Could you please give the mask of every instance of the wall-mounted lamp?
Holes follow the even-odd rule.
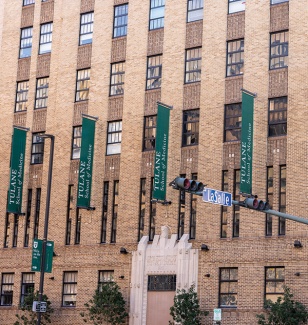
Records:
[[[93,211],[97,208],[93,207],[87,207],[87,210],[89,211]]]
[[[201,250],[205,251],[209,251],[209,248],[206,244],[202,244],[201,246]]]
[[[120,249],[120,253],[123,254],[128,254],[128,250],[127,252],[126,248],[122,247]]]
[[[55,279],[53,275],[52,277],[48,278],[51,280],[54,280]]]
[[[299,248],[303,247],[300,241],[299,240],[295,240],[294,242],[294,246],[295,248]]]
[[[124,279],[124,275],[122,275],[118,277],[121,279]]]
[[[300,276],[300,272],[297,272],[293,275],[297,276]]]
[[[54,257],[58,256],[53,250],[53,257]]]
[[[209,272],[208,274],[205,274],[205,277],[210,277],[210,276]]]

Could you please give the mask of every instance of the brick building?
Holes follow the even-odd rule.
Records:
[[[254,103],[253,193],[270,201],[274,210],[305,217],[306,213],[308,154],[305,108],[307,96],[308,46],[306,42],[308,13],[305,1],[262,0],[258,1],[160,0],[142,1],[128,0],[2,0],[0,4],[1,113],[0,118],[0,231],[2,238],[0,261],[0,324],[14,324],[16,312],[29,287],[39,287],[39,272],[31,272],[32,239],[43,239],[50,141],[39,136],[43,133],[55,135],[55,143],[48,237],[55,245],[52,273],[46,273],[44,290],[55,309],[51,324],[83,324],[80,313],[99,283],[113,279],[120,285],[129,310],[129,324],[142,325],[167,324],[169,311],[176,288],[187,288],[195,282],[202,308],[211,311],[204,323],[213,324],[213,308],[222,308],[222,324],[232,325],[256,324],[256,314],[262,312],[264,298],[274,299],[282,293],[283,284],[289,286],[296,299],[308,305],[307,268],[308,254],[306,225],[238,207],[227,208],[202,202],[202,198],[167,188],[167,198],[173,204],[165,205],[151,201],[155,146],[157,101],[171,105],[169,138],[168,183],[179,175],[200,180],[211,188],[230,191],[236,200],[242,199],[239,194],[242,87],[257,94]],[[76,208],[83,114],[96,117],[91,204],[92,209]],[[7,213],[7,201],[10,177],[10,155],[12,143],[13,126],[27,128],[22,208],[22,214]],[[294,241],[299,241],[302,247],[294,247]]]

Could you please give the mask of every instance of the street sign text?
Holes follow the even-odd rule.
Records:
[[[231,207],[232,205],[232,194],[230,193],[217,190],[208,188],[205,188],[203,191],[203,201],[210,203]]]

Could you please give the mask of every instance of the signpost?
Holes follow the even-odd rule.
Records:
[[[34,301],[33,300],[32,311],[37,312],[46,312],[47,310],[47,302],[41,301],[43,302]]]
[[[213,318],[214,316],[214,321],[222,322],[221,321],[221,310],[220,308],[216,308],[215,310],[214,308],[214,313]]]
[[[221,205],[231,207],[232,205],[232,194],[230,193],[217,190],[208,188],[205,188],[203,191],[203,201],[206,202]]]
[[[31,271],[38,272],[42,271],[41,270],[42,248],[43,250],[43,240],[38,239],[34,239],[33,242],[32,258]],[[52,272],[53,250],[54,252],[54,242],[52,241],[47,241],[46,246],[45,269],[44,267],[45,272],[50,273]]]

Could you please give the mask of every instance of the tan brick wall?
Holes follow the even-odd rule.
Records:
[[[43,131],[56,135],[48,238],[55,241],[53,272],[46,275],[45,290],[55,309],[51,324],[67,325],[83,323],[79,313],[96,288],[98,270],[115,270],[115,276],[129,305],[131,261],[131,251],[136,250],[139,219],[139,196],[140,178],[146,178],[145,234],[149,234],[150,192],[154,161],[154,152],[142,152],[144,116],[157,114],[157,100],[173,107],[170,114],[168,183],[180,174],[198,173],[198,179],[212,188],[221,189],[222,170],[228,170],[229,191],[233,192],[234,171],[240,168],[240,143],[223,143],[224,121],[224,104],[241,103],[241,88],[256,92],[254,122],[253,192],[263,199],[266,194],[266,166],[274,166],[274,186],[273,209],[279,209],[279,165],[287,165],[287,212],[305,217],[307,209],[306,199],[308,192],[306,181],[308,164],[306,120],[307,92],[307,44],[301,40],[306,30],[307,10],[303,2],[293,2],[270,6],[269,0],[247,1],[245,12],[227,15],[227,5],[217,1],[205,7],[203,21],[186,24],[187,1],[167,1],[165,11],[165,28],[149,32],[149,2],[129,1],[128,36],[112,40],[114,6],[128,2],[122,0],[108,1],[74,0],[39,2],[30,7],[11,6],[9,0],[4,0],[3,21],[0,57],[2,68],[0,87],[2,113],[0,117],[0,235],[4,237],[6,200],[8,187],[12,129],[16,125],[30,128],[27,137],[23,199],[23,212],[27,204],[27,190],[33,188],[30,237],[32,243],[36,188],[42,188],[39,238],[43,237],[50,141],[46,140],[43,165],[30,165],[32,132]],[[232,238],[232,207],[227,210],[227,239],[220,239],[221,207],[202,202],[202,198],[197,197],[197,222],[196,239],[190,241],[195,249],[206,243],[211,250],[200,252],[198,289],[201,305],[211,312],[218,304],[219,267],[239,267],[238,309],[234,310],[223,310],[223,322],[227,325],[256,325],[255,314],[262,312],[264,287],[264,266],[281,266],[286,268],[286,284],[291,287],[296,299],[308,304],[306,285],[308,256],[306,226],[287,220],[287,236],[277,236],[278,218],[273,217],[273,236],[265,238],[265,214],[242,209],[240,213],[240,238]],[[73,203],[76,204],[79,160],[71,160],[72,132],[73,126],[82,125],[82,113],[97,116],[91,203],[95,210],[81,210],[81,243],[75,246],[76,208],[71,211],[71,245],[65,245],[68,185],[74,185]],[[21,272],[29,272],[31,260],[31,247],[23,248],[25,217],[19,216],[18,246],[12,249],[13,219],[10,215],[9,247],[1,250],[0,273],[15,271],[13,307],[0,307],[0,324],[11,325],[14,321],[20,294]],[[288,137],[268,138],[268,99],[288,95]],[[289,28],[289,67],[269,71],[269,36],[271,32]],[[167,199],[173,202],[167,206],[156,204],[156,233],[160,233],[160,227],[167,224],[175,235],[178,225],[179,192],[167,187]],[[244,75],[226,78],[226,41],[245,38]],[[181,148],[183,110],[200,108],[199,146]],[[185,48],[202,46],[202,79],[197,83],[184,85]],[[63,271],[78,271],[77,308],[61,308]],[[162,85],[160,89],[145,90],[147,55],[163,54]],[[119,119],[123,120],[122,145],[121,155],[106,156],[107,122]],[[109,97],[110,63],[125,61],[125,95]],[[78,46],[80,13],[95,10],[93,45]],[[87,102],[75,103],[76,69],[91,67],[90,95]],[[38,55],[40,23],[53,20],[52,54]],[[49,76],[48,109],[34,110],[36,78]],[[31,58],[18,59],[20,28],[33,25],[33,45]],[[14,113],[16,90],[16,81],[29,80],[28,112]],[[110,244],[113,187],[115,180],[119,180],[119,200],[116,244]],[[107,222],[107,244],[100,244],[104,180],[109,182],[109,200]],[[189,233],[189,217],[190,195],[186,195],[185,233]],[[305,247],[296,250],[293,245],[295,239],[299,239]],[[119,254],[120,247],[125,247],[130,254]],[[212,324],[211,315],[203,322],[208,325]],[[37,272],[34,283],[38,289],[39,276]]]

